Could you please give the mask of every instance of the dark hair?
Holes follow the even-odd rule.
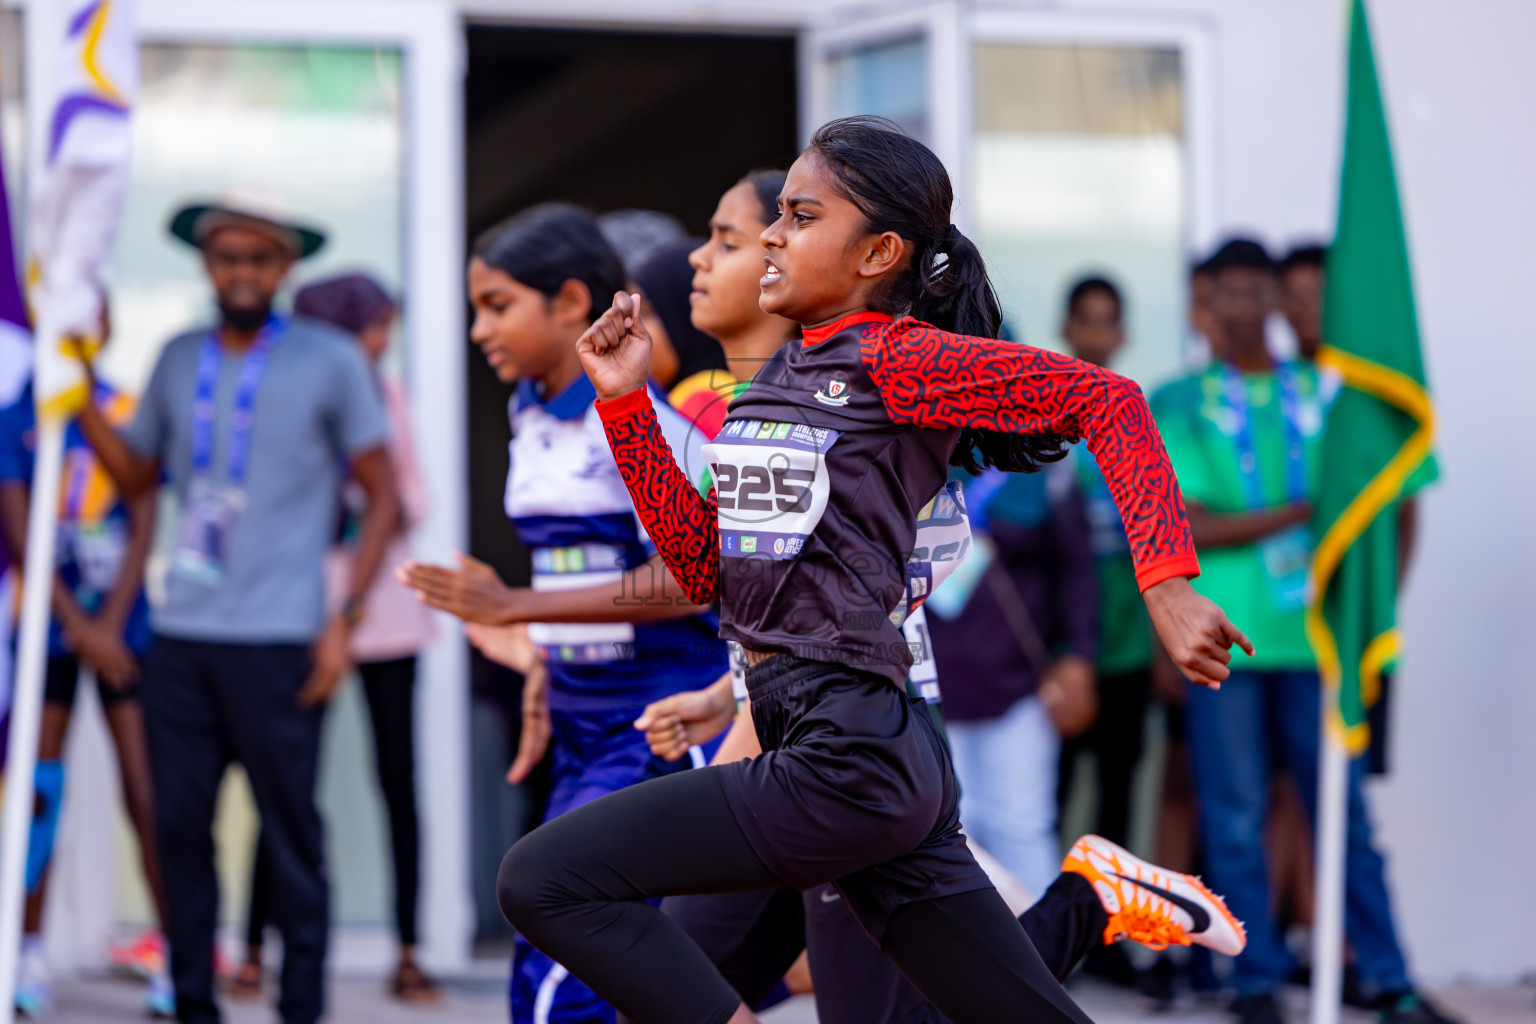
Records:
[[[778,203],[787,175],[787,171],[775,169],[757,169],[748,173],[738,181],[736,185],[751,185],[760,204],[762,222],[766,225],[771,225],[778,219],[779,211]]]
[[[1117,321],[1123,312],[1123,299],[1117,286],[1108,279],[1100,276],[1088,276],[1078,280],[1068,291],[1066,303],[1066,312],[1069,318],[1076,313],[1081,302],[1088,294],[1101,293],[1107,295],[1115,304]]]
[[[676,381],[681,381],[703,370],[727,367],[723,350],[718,341],[693,326],[689,299],[694,271],[689,262],[689,255],[700,243],[699,239],[686,238],[660,247],[634,271],[634,281],[660,318],[679,362]]]
[[[1232,269],[1253,269],[1272,273],[1276,270],[1274,260],[1262,244],[1249,238],[1237,237],[1225,241],[1207,261],[1206,265],[1213,274]]]
[[[1320,269],[1324,266],[1326,254],[1326,247],[1318,244],[1301,244],[1292,248],[1280,262],[1279,268],[1282,275],[1294,269],[1307,268],[1316,268]]]
[[[936,155],[887,118],[858,116],[829,121],[815,132],[806,150],[825,163],[840,194],[859,208],[869,232],[894,231],[912,246],[912,258],[873,299],[874,306],[897,317],[907,315],[946,331],[996,339],[1002,325],[1001,308],[977,246],[949,222],[954,195],[947,171]],[[1031,472],[1064,457],[1067,438],[1051,432],[1012,434],[965,427],[950,462],[978,475],[986,465],[1013,472]]]
[[[520,283],[552,298],[568,279],[582,282],[591,297],[590,318],[594,320],[608,307],[614,294],[626,288],[626,274],[621,262],[589,213],[568,203],[550,203],[533,206],[489,228],[476,239],[471,254]]]

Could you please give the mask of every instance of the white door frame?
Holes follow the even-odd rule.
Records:
[[[803,138],[807,139],[817,126],[832,117],[829,60],[839,54],[885,43],[921,37],[927,45],[929,123],[934,136],[929,142],[958,184],[969,128],[969,118],[959,117],[969,107],[969,62],[963,46],[963,12],[959,0],[945,0],[933,4],[890,13],[837,18],[814,23],[801,32],[799,44],[799,97]]]
[[[430,507],[413,540],[417,556],[446,563],[454,551],[467,549],[463,259],[463,31],[457,4],[447,0],[263,0],[259,3],[224,3],[213,0],[136,0],[140,35],[145,42],[387,46],[403,53],[404,177],[403,313],[413,425]],[[422,835],[421,947],[424,958],[437,970],[454,971],[468,966],[474,926],[470,882],[467,652],[459,629],[444,621],[436,642],[422,654],[417,705],[418,792]],[[21,0],[26,9],[28,146],[31,157],[41,153],[47,113],[39,109],[51,40],[57,38],[58,5],[52,0]],[[333,961],[341,965],[378,956],[333,946]]]
[[[1193,250],[1205,249],[1217,233],[1217,178],[1215,165],[1214,30],[1208,20],[1176,13],[1151,16],[1028,8],[976,8],[959,0],[942,0],[927,5],[878,15],[836,15],[811,25],[802,33],[799,62],[802,133],[805,137],[830,115],[831,85],[827,62],[838,54],[884,42],[920,37],[928,42],[928,98],[933,147],[951,173],[957,200],[956,223],[967,228],[964,198],[971,191],[969,153],[974,130],[974,46],[981,43],[1064,44],[1134,47],[1161,46],[1179,50],[1181,61],[1186,162],[1187,241]]]

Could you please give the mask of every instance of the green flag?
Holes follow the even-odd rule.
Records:
[[[1327,416],[1315,501],[1315,523],[1321,537],[1313,561],[1314,597],[1307,613],[1307,630],[1337,714],[1329,716],[1353,753],[1363,750],[1369,737],[1365,714],[1378,693],[1381,668],[1397,656],[1397,509],[1406,481],[1429,455],[1435,429],[1416,326],[1407,244],[1398,200],[1389,137],[1363,0],[1352,0],[1349,44],[1347,114],[1337,235],[1327,257],[1321,363],[1341,374],[1343,385]]]

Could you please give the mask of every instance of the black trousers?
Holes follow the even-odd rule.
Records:
[[[764,1002],[800,953],[807,948],[820,1024],[939,1024],[945,1019],[871,940],[830,883],[801,894],[791,889],[669,898],[662,907],[705,952],[746,1004],[755,1008]],[[1064,872],[1018,920],[1044,963],[1057,980],[1064,980],[1090,951],[1100,947],[1107,917],[1098,896],[1083,876]]]
[[[777,889],[783,885],[756,854],[736,820],[719,779],[721,768],[709,767],[652,780],[597,800],[543,825],[513,847],[502,866],[497,884],[502,910],[527,939],[571,971],[635,1024],[725,1024],[743,1001],[683,928],[645,900],[655,897]],[[905,903],[894,910],[884,930],[881,949],[935,1006],[956,1024],[1088,1023],[1088,1018],[1072,1002],[995,890],[982,889]]]
[[[1091,750],[1097,760],[1098,798],[1095,831],[1106,839],[1122,845],[1128,842],[1130,811],[1130,793],[1134,772],[1143,751],[1144,726],[1151,684],[1150,669],[1103,676],[1099,681],[1100,711],[1094,723],[1082,736],[1062,742],[1058,778],[1058,809],[1069,796],[1080,755]]]
[[[358,664],[373,731],[376,772],[388,815],[394,872],[394,913],[400,945],[416,945],[419,880],[419,823],[415,789],[414,758],[414,699],[417,659],[413,657]],[[261,947],[266,926],[271,922],[270,904],[271,874],[270,860],[259,838],[251,880],[246,936],[248,946]]]
[[[324,867],[322,825],[314,799],[319,757],[321,712],[300,710],[295,699],[311,668],[309,652],[303,645],[250,645],[191,642],[157,637],[144,666],[142,699],[154,789],[157,834],[168,914],[167,927],[178,1019],[186,1024],[207,1024],[221,1020],[214,996],[213,955],[218,909],[212,826],[219,786],[230,762],[239,761],[247,774],[260,816],[272,874],[271,916],[283,936],[285,950],[279,1011],[284,1024],[314,1024],[324,1009],[324,966],[328,929],[328,884]]]
[[[524,936],[637,1024],[725,1024],[743,1000],[681,927],[647,902],[651,898],[793,887],[802,891],[830,881],[869,937],[953,1024],[1086,1024],[1088,1019],[1061,987],[965,845],[959,826],[958,791],[948,753],[922,700],[909,700],[879,674],[781,654],[749,667],[746,680],[762,756],[653,780],[607,796],[546,823],[512,847],[497,879],[501,908]]]

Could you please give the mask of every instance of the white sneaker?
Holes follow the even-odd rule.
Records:
[[[51,974],[40,939],[25,938],[19,956],[15,1004],[18,1013],[31,1018],[40,1018],[51,1012],[53,1005],[53,992],[51,982]]]

